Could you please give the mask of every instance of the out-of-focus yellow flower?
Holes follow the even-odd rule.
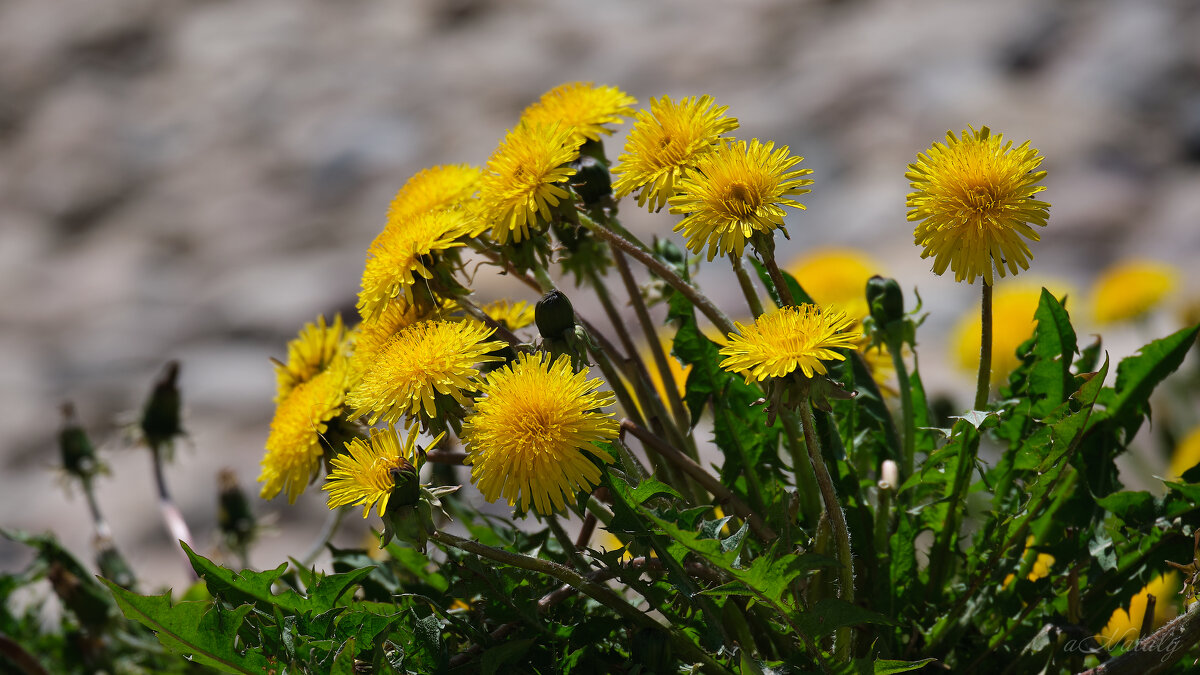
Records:
[[[1104,271],[1093,285],[1091,292],[1093,318],[1099,323],[1104,324],[1136,319],[1156,308],[1174,289],[1179,274],[1172,266],[1160,262],[1144,260],[1130,260],[1111,267]]]
[[[719,353],[726,357],[720,364],[723,369],[745,375],[746,382],[782,377],[798,369],[808,378],[817,374],[824,375],[827,371],[824,360],[844,360],[843,356],[834,350],[840,348],[857,349],[856,341],[860,338],[860,334],[839,332],[852,326],[855,321],[833,306],[820,309],[814,305],[805,304],[797,307],[789,306],[761,315],[751,327],[735,322],[738,333],[730,333],[724,341]]]
[[[1172,455],[1169,471],[1169,478],[1176,481],[1188,470],[1200,463],[1200,426],[1196,426],[1183,440],[1179,441]]]
[[[481,169],[465,165],[441,165],[422,170],[414,175],[396,194],[389,206],[385,230],[405,227],[413,218],[425,213],[462,206],[477,192],[482,174]]]
[[[621,561],[627,561],[633,559],[633,556],[626,547],[625,543],[621,541],[618,537],[608,530],[603,528],[597,528],[593,539],[595,548],[603,552],[615,551],[625,548],[621,556]]]
[[[979,276],[990,286],[994,283],[993,269],[1002,277],[1028,268],[1032,255],[1026,240],[1037,241],[1041,238],[1031,225],[1046,226],[1049,204],[1033,197],[1046,188],[1038,184],[1047,173],[1037,170],[1043,159],[1028,141],[1015,148],[999,134],[993,135],[985,125],[979,130],[963,131],[960,138],[948,131],[946,144],[935,143],[912,164],[906,174],[914,191],[907,195],[908,221],[917,223],[914,233],[915,244],[923,247],[922,258],[934,257],[933,271],[940,276],[948,267],[954,271],[956,280],[971,283]]]
[[[415,416],[422,412],[431,420],[439,416],[435,400],[437,395],[449,396],[463,406],[470,405],[465,392],[476,390],[474,379],[479,373],[476,365],[481,362],[503,360],[488,353],[505,346],[502,342],[486,340],[495,330],[473,321],[453,321],[430,319],[407,327],[388,340],[346,399],[347,406],[352,410],[350,419],[366,416],[372,425],[380,419],[393,424],[406,415]]]
[[[347,377],[346,361],[338,358],[334,364],[311,379],[294,387],[278,404],[266,444],[266,452],[261,462],[262,471],[258,481],[264,483],[261,492],[262,499],[271,499],[286,489],[289,503],[293,503],[320,470],[324,449],[321,438],[328,428],[329,422],[341,413],[346,393]]]
[[[598,410],[613,403],[613,393],[596,391],[602,381],[588,378],[588,369],[576,373],[568,356],[553,357],[540,353],[519,355],[518,360],[492,372],[480,387],[483,396],[475,402],[475,412],[462,425],[467,457],[464,463],[471,466],[471,479],[490,503],[501,497],[527,512],[531,502],[538,513],[547,514],[574,502],[576,491],[599,483],[600,470],[588,455],[607,463],[612,458],[596,445],[616,436],[618,427],[611,415]]]
[[[535,319],[535,307],[524,301],[512,302],[508,300],[498,300],[481,307],[482,311],[490,317],[510,330],[517,330],[533,323]]]
[[[660,333],[659,338],[667,363],[669,380],[681,396],[684,394],[687,378],[692,369],[692,365],[682,365],[678,359],[671,355],[671,345],[669,337]],[[664,402],[668,400],[668,392],[665,378],[658,368],[649,345],[644,343],[638,348],[638,353],[647,370],[653,384],[660,397]]]
[[[1028,581],[1035,581],[1049,576],[1051,567],[1055,563],[1055,559],[1052,555],[1039,552],[1027,576]],[[1034,538],[1030,535],[1027,539],[1024,552],[1022,554],[1022,561],[1029,552],[1029,548],[1034,544]],[[1014,579],[1016,575],[1009,573],[1004,580],[1002,586],[1006,588]]]
[[[613,185],[614,195],[619,198],[638,191],[637,204],[659,211],[675,193],[678,182],[702,155],[712,150],[719,142],[720,136],[738,128],[737,118],[724,117],[728,106],[716,106],[713,97],[705,95],[699,98],[689,97],[677,103],[666,97],[650,100],[650,111],[639,110],[618,163],[611,173],[617,178]]]
[[[1019,364],[1016,354],[1017,347],[1033,336],[1036,325],[1034,317],[1041,297],[1041,286],[1018,283],[998,287],[994,293],[993,304],[992,385],[997,387],[1007,381],[1007,377]],[[969,373],[978,368],[981,343],[981,325],[978,310],[963,315],[953,333],[954,352],[959,366]],[[1061,298],[1065,296],[1059,283],[1049,287],[1054,296]]]
[[[861,321],[870,313],[866,298],[866,285],[869,278],[876,274],[882,274],[883,266],[864,252],[852,248],[830,247],[810,251],[797,257],[786,268],[814,301],[820,305],[832,304],[844,309],[847,316]]]
[[[594,141],[600,140],[600,134],[611,134],[612,130],[604,125],[623,123],[623,117],[633,114],[632,106],[636,104],[636,99],[613,86],[596,86],[590,82],[574,82],[561,85],[545,93],[538,101],[526,108],[521,117],[521,121],[527,124],[561,124],[583,139]]]
[[[1152,627],[1156,629],[1164,625],[1177,614],[1176,596],[1182,588],[1179,575],[1174,572],[1168,572],[1155,578],[1130,600],[1128,608],[1117,608],[1103,630],[1095,638],[1101,645],[1110,648],[1120,643],[1131,644],[1138,639],[1146,611],[1147,595],[1154,595],[1156,600]]]
[[[482,229],[491,227],[491,238],[502,245],[511,239],[516,243],[529,238],[531,229],[547,222],[551,219],[550,208],[570,196],[561,184],[577,172],[569,164],[577,157],[583,138],[563,124],[520,124],[508,133],[489,159],[480,192],[477,216]]]
[[[415,302],[413,288],[422,279],[432,279],[438,256],[448,250],[465,245],[463,239],[472,233],[472,219],[465,210],[444,209],[419,213],[401,227],[385,229],[369,247],[356,308],[365,321],[373,321],[392,303],[402,297],[410,303]]]
[[[791,197],[811,192],[805,187],[813,182],[805,177],[811,170],[793,168],[804,158],[790,155],[788,147],[783,146],[776,150],[771,142],[763,144],[754,138],[748,145],[745,141],[725,142],[696,158],[694,171],[689,171],[677,182],[675,195],[669,199],[671,212],[687,216],[674,227],[674,231],[682,231],[689,249],[700,255],[707,246],[707,258],[710,262],[718,254],[732,253],[741,257],[747,240],[757,233],[773,233],[777,228],[787,234],[784,224],[785,206],[803,210],[805,206]]]
[[[390,425],[383,429],[371,429],[369,440],[356,438],[346,443],[346,452],[337,455],[330,461],[333,468],[321,490],[329,491],[328,506],[332,509],[348,505],[363,505],[363,518],[367,518],[373,506],[377,508],[378,516],[383,517],[393,490],[400,481],[416,481],[420,466],[415,441],[419,434],[415,424],[408,429],[406,441],[401,441],[395,429]],[[432,443],[436,444],[441,438],[440,434]]]
[[[286,364],[274,361],[277,380],[277,393],[275,401],[279,403],[298,385],[311,379],[328,368],[337,359],[344,358],[349,350],[348,333],[339,313],[334,318],[333,323],[327,325],[323,316],[319,316],[316,323],[306,323],[297,336],[287,344],[288,355]]]

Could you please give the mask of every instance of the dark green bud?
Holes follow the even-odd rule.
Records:
[[[896,280],[875,275],[868,280],[866,288],[866,296],[870,309],[870,315],[880,328],[884,328],[894,321],[898,321],[904,319],[904,302],[902,290]]]
[[[594,157],[581,154],[578,159],[571,163],[571,167],[576,169],[576,173],[570,180],[571,186],[582,201],[583,205],[587,207],[594,206],[602,200],[612,196],[611,177],[607,168],[602,162]]]
[[[389,510],[392,506],[401,507],[416,504],[420,496],[420,485],[416,469],[411,463],[404,459],[400,459],[398,464],[390,469],[390,476],[394,482],[389,503]]]
[[[174,438],[183,434],[180,411],[180,395],[177,385],[180,364],[176,361],[171,361],[165,365],[162,375],[156,383],[144,408],[140,425],[147,443],[152,449],[156,449],[168,443]]]
[[[660,239],[656,238],[653,243],[653,249],[655,254],[673,267],[678,267],[684,265],[686,258],[684,252],[675,243],[668,239]]]
[[[99,471],[99,464],[94,448],[83,428],[77,422],[73,405],[68,402],[62,405],[63,425],[59,434],[59,441],[62,463],[65,470],[72,475],[87,481]]]
[[[562,339],[567,334],[574,331],[575,323],[575,316],[572,304],[566,295],[556,289],[546,294],[535,306],[535,322],[543,339]]]
[[[111,538],[107,537],[97,537],[95,543],[96,551],[96,562],[102,576],[125,589],[132,590],[136,588],[136,578],[126,560],[116,547]]]
[[[250,508],[249,501],[238,483],[236,475],[231,469],[222,469],[218,475],[218,527],[231,546],[244,546],[249,543],[255,532],[256,520]]]

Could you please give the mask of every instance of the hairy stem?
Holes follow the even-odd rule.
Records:
[[[981,312],[981,348],[977,387],[973,409],[980,410],[986,406],[990,391],[990,382],[992,355],[992,338],[993,332],[992,309],[993,288],[985,281],[982,285]]]

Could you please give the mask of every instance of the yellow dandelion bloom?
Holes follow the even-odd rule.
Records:
[[[448,309],[447,305],[432,307],[424,303],[410,303],[402,298],[398,298],[393,302],[389,302],[386,308],[372,320],[363,322],[355,329],[353,337],[353,351],[350,358],[350,370],[355,380],[371,366],[382,349],[392,337],[407,327],[431,318]]]
[[[1105,627],[1095,638],[1103,646],[1110,648],[1120,643],[1131,644],[1139,638],[1147,604],[1147,595],[1154,595],[1156,600],[1152,625],[1156,629],[1164,625],[1177,614],[1177,605],[1175,597],[1180,591],[1182,587],[1179,575],[1174,572],[1168,572],[1155,578],[1130,600],[1128,609],[1120,608],[1114,611]]]
[[[1052,555],[1038,552],[1027,576],[1028,581],[1036,581],[1049,576],[1051,571],[1051,566],[1055,563],[1055,559]],[[1022,554],[1022,560],[1029,552],[1029,548],[1033,545],[1034,541],[1033,535],[1027,538],[1024,552]],[[1016,575],[1009,573],[1003,581],[1002,586],[1006,588],[1014,579]]]
[[[511,238],[515,243],[530,237],[530,228],[537,226],[539,215],[542,222],[550,221],[550,208],[570,196],[561,184],[577,172],[567,164],[576,159],[583,138],[574,134],[569,127],[556,124],[520,124],[510,131],[488,161],[477,204],[481,224],[491,226],[491,238],[503,245]]]
[[[385,229],[369,247],[357,304],[358,311],[365,321],[373,320],[398,298],[403,297],[410,302],[414,300],[413,287],[421,278],[429,279],[433,278],[431,255],[464,245],[461,239],[469,235],[472,229],[472,219],[462,210],[439,210],[417,215],[403,227]]]
[[[1179,441],[1172,455],[1169,471],[1169,478],[1176,481],[1188,470],[1200,463],[1200,425],[1191,431],[1183,440]]]
[[[563,356],[551,362],[551,357],[542,353],[519,355],[518,360],[491,373],[480,389],[483,395],[475,404],[475,412],[464,422],[463,433],[472,480],[489,502],[502,497],[512,506],[520,502],[520,508],[528,511],[531,500],[539,514],[564,508],[565,503],[574,503],[576,491],[599,483],[601,471],[589,458],[589,454],[607,463],[611,458],[596,445],[617,435],[618,425],[611,415],[598,410],[613,403],[612,392],[598,392],[600,379],[587,379],[588,369],[575,373],[569,357]]]
[[[486,340],[494,330],[474,321],[426,320],[405,328],[388,340],[346,399],[347,406],[352,410],[351,419],[367,416],[371,425],[382,419],[393,424],[406,415],[414,416],[421,412],[431,419],[439,416],[434,398],[438,394],[449,396],[462,405],[469,405],[465,392],[476,389],[473,379],[479,372],[475,365],[481,362],[502,360],[487,354],[504,346],[502,342]]]
[[[310,380],[318,374],[328,369],[335,360],[344,357],[348,349],[348,333],[339,313],[331,324],[327,324],[323,316],[319,316],[316,323],[307,323],[300,331],[297,338],[288,342],[288,356],[286,364],[275,361],[277,384],[276,404],[280,402],[298,385]]]
[[[481,307],[482,311],[493,319],[502,324],[510,330],[516,330],[532,324],[535,319],[535,307],[524,301],[511,302],[507,300],[498,300]]]
[[[651,100],[650,111],[639,110],[617,166],[611,171],[617,178],[613,185],[614,195],[619,198],[640,190],[637,198],[639,206],[649,205],[651,211],[659,211],[675,193],[677,184],[687,170],[693,167],[698,157],[712,150],[721,136],[738,128],[738,119],[723,116],[728,106],[716,106],[713,97],[705,95],[699,98],[689,97],[677,103],[666,97]]]
[[[346,385],[346,367],[336,366],[297,386],[278,404],[266,444],[266,452],[261,462],[262,471],[258,481],[264,483],[260,494],[263,499],[271,499],[286,489],[289,503],[293,503],[319,471],[324,450],[321,439],[328,429],[328,423],[342,412]]]
[[[838,332],[853,326],[854,320],[830,306],[822,310],[814,305],[806,304],[797,307],[789,306],[762,315],[750,327],[735,321],[739,333],[730,333],[719,353],[727,358],[720,364],[724,370],[743,374],[747,382],[782,377],[798,369],[809,379],[816,374],[823,375],[828,371],[822,361],[845,359],[835,348],[857,349],[858,334]]]
[[[385,229],[405,226],[418,215],[462,205],[474,195],[478,189],[482,174],[479,168],[466,165],[441,165],[422,170],[410,178],[397,193],[389,206]]]
[[[1093,318],[1099,323],[1104,324],[1135,319],[1153,310],[1174,290],[1178,277],[1177,271],[1168,264],[1146,260],[1130,260],[1109,268],[1103,272],[1092,288],[1091,293]]]
[[[799,256],[787,264],[787,269],[814,301],[821,305],[832,304],[844,309],[849,317],[861,320],[869,314],[869,307],[866,300],[866,283],[871,276],[883,273],[883,265],[864,252],[853,248],[829,247],[814,250]]]
[[[666,358],[668,373],[661,373],[657,366],[649,345],[643,343],[638,349],[638,354],[645,365],[656,390],[663,401],[667,401],[667,377],[671,385],[681,396],[684,394],[687,378],[693,366],[681,364],[679,360],[671,355],[672,346],[669,335],[660,334],[659,338]]]
[[[684,233],[689,249],[698,254],[708,247],[707,259],[711,261],[718,254],[733,253],[741,257],[746,241],[757,232],[770,233],[777,228],[786,232],[784,225],[785,207],[805,209],[804,205],[789,197],[811,192],[803,186],[812,184],[812,180],[800,177],[811,173],[809,169],[792,170],[803,158],[790,155],[787,145],[775,150],[772,141],[764,144],[754,139],[748,144],[744,141],[722,143],[696,159],[695,170],[685,174],[677,184],[675,196],[670,198],[671,213],[688,214],[673,229]]]
[[[912,192],[907,195],[908,221],[917,223],[914,233],[915,243],[923,248],[922,257],[934,257],[933,271],[940,276],[948,267],[954,271],[956,280],[971,283],[979,276],[990,286],[994,281],[993,269],[1002,277],[1028,268],[1032,254],[1025,240],[1038,241],[1041,237],[1030,225],[1046,226],[1049,204],[1033,198],[1046,187],[1037,184],[1046,176],[1046,171],[1036,171],[1043,159],[1028,141],[1013,149],[1011,140],[1005,144],[1002,134],[992,135],[986,125],[979,130],[963,131],[959,139],[948,131],[946,144],[934,143],[926,153],[920,153],[905,175],[911,182]]]
[[[414,481],[419,467],[418,454],[415,444],[418,433],[416,425],[411,426],[403,443],[394,428],[389,424],[386,429],[371,429],[369,441],[357,438],[345,444],[346,452],[335,456],[331,461],[333,468],[321,490],[329,492],[328,505],[330,509],[348,505],[364,505],[363,517],[367,519],[372,507],[377,507],[378,516],[383,517],[393,490],[405,473],[410,474]],[[440,435],[432,443],[437,444]]]
[[[994,293],[993,304],[992,384],[997,387],[1007,381],[1007,377],[1019,364],[1016,352],[1019,346],[1033,336],[1036,325],[1034,316],[1040,301],[1041,285],[1019,284],[998,287]],[[953,342],[957,363],[965,372],[973,372],[978,368],[981,344],[981,325],[978,310],[963,315],[953,331]],[[1056,297],[1062,298],[1069,294],[1062,292],[1062,284],[1046,284]]]
[[[561,85],[545,93],[538,101],[526,108],[521,117],[521,121],[527,124],[562,124],[584,140],[600,141],[600,134],[611,134],[612,130],[604,125],[623,123],[623,117],[633,114],[632,107],[637,100],[614,86],[596,86],[590,82],[575,82]]]

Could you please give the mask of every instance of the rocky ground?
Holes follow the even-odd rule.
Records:
[[[711,94],[741,120],[739,135],[789,144],[815,173],[807,211],[792,218],[783,258],[826,243],[859,246],[875,256],[908,288],[919,285],[930,315],[921,352],[940,387],[969,389],[969,381],[937,366],[946,328],[973,303],[976,290],[930,274],[904,219],[905,165],[948,130],[986,124],[1019,142],[1028,138],[1045,155],[1051,216],[1029,277],[1055,277],[1084,290],[1102,267],[1128,255],[1148,256],[1182,266],[1181,302],[1199,289],[1193,265],[1200,247],[1200,4],[1192,0],[1042,2],[705,0],[642,1],[422,0],[371,2],[176,0],[0,0],[0,467],[0,526],[37,531],[54,528],[74,551],[87,551],[91,528],[79,493],[64,494],[55,480],[57,403],[72,398],[113,468],[98,493],[120,545],[151,585],[185,578],[160,522],[145,450],[123,448],[113,419],[138,406],[164,361],[179,358],[192,441],[167,474],[202,551],[213,548],[215,472],[230,465],[252,492],[272,409],[273,377],[268,356],[282,357],[286,340],[318,313],[351,312],[366,247],[380,227],[391,195],[414,171],[438,163],[482,163],[524,106],[562,81],[587,80],[619,86],[646,104],[651,96]],[[311,490],[296,507],[256,501],[258,514],[276,514],[276,531],[251,557],[256,565],[272,565],[304,548],[319,525],[324,502]],[[643,214],[629,204],[624,219],[640,232],[668,234],[675,217]],[[0,539],[0,569],[24,566],[26,551]],[[1137,332],[1118,330],[1113,343],[1118,351],[1133,344]],[[1167,312],[1146,334],[1159,335],[1179,320]],[[503,284],[487,294],[518,293]]]

